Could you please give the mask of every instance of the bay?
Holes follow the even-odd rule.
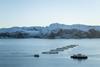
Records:
[[[100,65],[100,39],[0,39],[0,67],[67,67],[65,66],[70,67],[99,67]],[[69,49],[62,52],[59,52],[59,54],[52,54],[54,55],[47,54],[43,54],[40,52],[48,51],[52,49],[53,49],[69,45],[71,45],[72,44],[76,44],[80,45],[74,48]],[[88,57],[88,59],[86,60],[74,60],[70,58],[71,55],[76,54],[78,53],[81,53],[87,55]],[[40,56],[39,58],[35,58],[33,55],[35,54],[39,54]]]

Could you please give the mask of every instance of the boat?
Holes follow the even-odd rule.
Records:
[[[36,58],[40,57],[39,54],[35,54],[34,57],[38,57]]]
[[[88,56],[81,54],[74,54],[76,55],[72,55],[71,58],[76,59],[87,59],[88,57]]]

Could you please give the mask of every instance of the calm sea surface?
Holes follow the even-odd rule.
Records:
[[[100,39],[0,39],[0,67],[100,67]],[[66,46],[71,44],[76,44],[80,45],[74,48],[68,49],[70,50],[66,50],[63,52],[58,53],[60,54],[53,55],[45,54],[41,54],[41,52],[46,51],[50,51],[48,50],[54,49],[56,48]],[[74,60],[70,58],[70,56],[76,53],[82,53],[87,55],[88,57],[88,59],[86,60]],[[40,57],[38,58],[34,58],[33,55],[35,54],[40,54]]]

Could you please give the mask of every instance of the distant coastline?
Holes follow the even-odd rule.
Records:
[[[19,27],[5,28],[1,28],[0,31],[0,39],[17,38],[17,39],[22,38],[33,38],[48,39],[83,39],[90,38],[88,39],[96,38],[100,38],[100,26],[96,26],[84,25],[81,24],[67,25],[56,23],[54,23],[50,25],[45,27],[38,27],[40,26],[36,27],[38,26],[28,27]]]

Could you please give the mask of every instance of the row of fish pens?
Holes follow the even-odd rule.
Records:
[[[60,48],[52,49],[50,51],[42,52],[42,54],[57,54],[61,51],[67,50],[71,48],[73,48],[79,45],[68,45]]]

